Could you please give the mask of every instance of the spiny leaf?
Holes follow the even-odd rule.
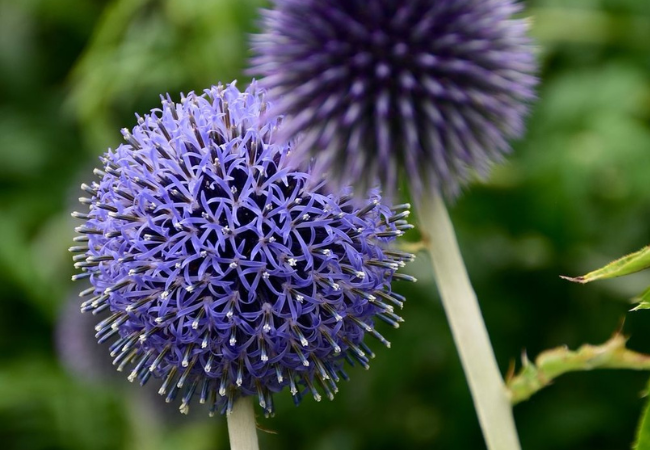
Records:
[[[512,404],[516,404],[529,398],[537,392],[552,383],[554,379],[567,372],[586,371],[597,369],[617,369],[650,370],[650,355],[643,354],[627,349],[625,337],[617,333],[607,342],[598,346],[585,344],[576,351],[570,350],[566,347],[559,347],[542,352],[533,363],[524,357],[521,371],[517,374],[511,373],[506,382]]]
[[[632,303],[637,303],[638,305],[630,311],[634,311],[650,309],[650,286],[643,293],[636,297],[632,299]]]
[[[626,275],[640,271],[650,267],[650,245],[639,251],[623,257],[612,262],[601,268],[591,272],[583,276],[573,278],[565,276],[560,277],[573,282],[584,284],[595,280],[612,278]]]

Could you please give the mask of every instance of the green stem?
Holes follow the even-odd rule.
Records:
[[[420,228],[432,261],[435,276],[444,307],[469,385],[488,450],[519,450],[520,446],[514,421],[509,396],[498,368],[494,354],[475,294],[469,280],[458,246],[452,224],[442,199],[437,195],[426,202],[421,200],[417,210],[420,218]]]
[[[259,450],[254,409],[251,396],[246,397],[241,397],[235,402],[232,412],[228,414],[227,419],[231,450]]]
[[[511,393],[511,399],[513,404],[526,400],[534,394],[548,385],[556,378],[565,373],[579,371],[586,371],[596,369],[617,369],[650,370],[650,356],[633,351],[626,348],[626,339],[619,334],[615,334],[607,343],[598,346],[588,345],[583,345],[576,351],[572,351],[565,347],[560,347],[541,353],[536,359],[534,365],[524,357],[523,366],[519,373],[509,378],[507,385]]]

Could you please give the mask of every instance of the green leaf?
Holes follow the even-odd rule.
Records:
[[[610,340],[601,345],[582,345],[578,350],[573,351],[564,346],[544,351],[536,359],[533,363],[524,356],[522,368],[518,374],[511,372],[506,381],[512,404],[516,404],[528,399],[534,394],[550,384],[558,377],[566,373],[580,371],[588,371],[596,369],[613,369],[650,370],[650,355],[636,352],[626,347],[627,339],[617,332]]]
[[[650,450],[650,401],[648,401],[646,405],[638,428],[636,441],[634,446],[634,450]]]
[[[650,286],[643,293],[636,297],[632,299],[632,303],[637,303],[638,305],[630,311],[634,311],[650,309]]]
[[[591,272],[583,276],[572,278],[573,277],[562,276],[561,278],[582,284],[601,279],[613,278],[630,274],[643,270],[650,267],[650,245],[641,250],[614,261],[601,268]]]

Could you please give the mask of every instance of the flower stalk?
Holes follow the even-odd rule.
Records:
[[[231,450],[257,450],[259,449],[254,410],[252,397],[241,397],[235,403],[232,412],[227,415],[227,419],[230,443]]]
[[[489,450],[519,450],[520,446],[512,413],[512,408],[509,396],[499,370],[479,306],[459,250],[453,227],[442,199],[439,195],[433,195],[428,202],[421,198],[417,206],[422,234],[432,261],[434,274],[444,307],[467,379],[487,446]]]

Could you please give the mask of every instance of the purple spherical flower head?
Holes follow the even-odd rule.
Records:
[[[90,196],[80,199],[91,211],[72,214],[86,222],[78,228],[76,267],[83,271],[73,279],[88,278],[92,286],[81,294],[90,298],[82,304],[82,311],[109,312],[96,328],[99,343],[115,338],[110,350],[119,371],[130,365],[129,379],[144,384],[152,375],[164,379],[160,391],[170,402],[181,392],[183,413],[194,395],[210,406],[211,413],[229,411],[238,396],[256,395],[267,413],[273,414],[272,394],[288,385],[297,403],[306,391],[320,400],[319,390],[331,398],[337,389],[345,360],[365,366],[373,355],[362,339],[369,334],[388,346],[388,342],[375,330],[374,318],[396,327],[401,320],[392,309],[403,304],[405,298],[391,291],[391,280],[411,278],[395,272],[413,257],[385,245],[407,230],[408,204],[390,208],[382,204],[375,190],[360,208],[351,203],[350,188],[338,196],[324,191],[322,178],[310,169],[301,172],[290,168],[287,162],[292,144],[273,144],[281,119],[262,114],[267,108],[264,92],[254,85],[241,93],[234,84],[207,89],[203,95],[188,94],[177,104],[163,97],[162,107],[143,117],[132,131],[122,130],[126,143],[102,156],[103,168],[94,170],[100,181],[82,187]]]
[[[261,81],[279,101],[272,112],[286,114],[282,137],[304,134],[295,150],[306,161],[310,153],[341,182],[355,181],[363,188],[380,179],[389,193],[393,191],[400,168],[404,169],[414,193],[442,191],[451,196],[455,195],[473,172],[484,175],[492,162],[500,160],[510,149],[507,140],[522,134],[528,101],[534,98],[536,64],[527,32],[528,22],[510,18],[522,8],[512,0],[273,0],[276,9],[265,12],[262,35],[254,36],[252,72],[265,76]]]

